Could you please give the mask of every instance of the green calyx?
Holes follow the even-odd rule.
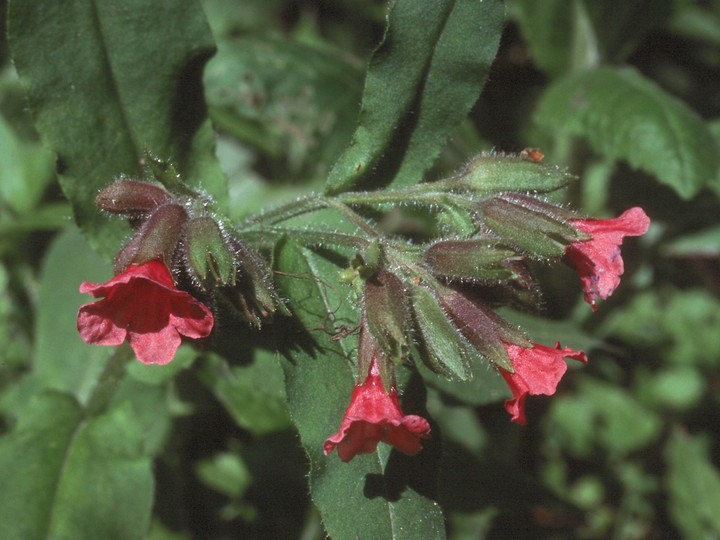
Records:
[[[235,259],[218,225],[212,217],[202,216],[188,220],[186,231],[186,255],[189,266],[196,278],[202,283],[211,283],[215,285],[234,285],[237,271]]]
[[[531,159],[525,154],[483,153],[469,161],[465,167],[458,175],[444,181],[447,187],[465,189],[478,193],[485,194],[508,191],[529,192],[549,192],[564,187],[576,177],[559,167],[550,165]]]

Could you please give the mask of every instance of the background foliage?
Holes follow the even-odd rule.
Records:
[[[326,2],[230,0],[131,2],[89,0],[66,3],[8,1],[0,83],[0,462],[5,494],[0,500],[0,538],[324,538],[456,538],[711,538],[720,536],[719,407],[720,247],[720,2],[709,0],[493,2],[452,1]],[[217,324],[233,328],[207,352],[183,347],[175,361],[163,368],[133,363],[110,396],[98,391],[97,380],[127,350],[85,346],[74,329],[81,280],[104,281],[112,272],[109,260],[128,231],[93,208],[94,193],[119,174],[140,175],[145,149],[176,163],[185,180],[213,195],[220,209],[233,223],[310,191],[405,185],[447,176],[481,150],[517,151],[540,146],[547,162],[567,165],[581,179],[563,195],[569,206],[605,218],[639,204],[654,220],[649,235],[625,244],[626,275],[622,286],[593,317],[565,270],[536,268],[544,292],[540,313],[502,313],[545,343],[556,341],[588,351],[591,363],[568,374],[554,398],[528,402],[528,427],[513,426],[501,406],[502,390],[482,386],[423,385],[409,372],[406,393],[427,409],[436,435],[417,458],[399,459],[386,448],[346,464],[321,455],[322,439],[335,431],[354,380],[347,361],[353,342],[329,339],[340,325],[354,325],[356,307],[335,277],[342,264],[290,240],[272,252],[279,288],[324,354],[290,336],[288,320],[255,333],[228,317]],[[436,225],[411,210],[386,216],[385,229],[422,236]],[[348,225],[328,211],[295,219],[310,232],[321,223],[340,232]]]

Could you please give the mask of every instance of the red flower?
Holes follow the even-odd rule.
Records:
[[[590,239],[573,243],[566,248],[566,253],[578,272],[585,292],[585,300],[597,311],[596,298],[607,299],[619,284],[624,268],[619,247],[625,236],[638,236],[646,233],[650,222],[649,218],[641,208],[635,207],[624,212],[620,217],[613,219],[601,219],[571,220],[572,225],[581,231],[591,235]]]
[[[81,306],[78,313],[77,326],[81,337],[86,343],[112,346],[119,345],[127,339],[133,349],[138,360],[146,364],[167,364],[173,357],[181,342],[181,335],[191,338],[199,338],[209,336],[214,323],[213,315],[208,308],[189,294],[176,288],[172,277],[165,264],[158,259],[139,265],[132,264],[125,271],[103,284],[83,282],[80,287],[80,293],[90,293],[94,298],[105,297],[101,300]]]
[[[339,431],[324,442],[324,454],[329,455],[337,445],[339,458],[347,463],[357,454],[373,452],[380,441],[390,444],[404,454],[415,455],[423,448],[420,439],[428,439],[430,432],[429,422],[420,416],[404,415],[399,405],[397,390],[392,386],[388,394],[384,389],[377,360],[373,358],[371,362],[368,375],[363,384],[356,385],[353,391],[350,404],[342,421]]]
[[[575,351],[569,348],[561,349],[558,342],[553,348],[537,344],[533,344],[532,348],[523,347],[503,342],[513,365],[514,373],[499,368],[501,374],[505,379],[513,394],[513,398],[505,401],[505,408],[512,416],[512,421],[524,425],[526,421],[524,403],[527,395],[553,395],[560,380],[568,368],[562,358],[567,357],[586,363],[588,357],[581,351]]]

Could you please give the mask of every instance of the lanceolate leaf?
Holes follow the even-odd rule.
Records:
[[[331,339],[332,326],[355,324],[357,315],[347,301],[350,289],[329,282],[340,268],[321,257],[288,241],[282,244],[276,257],[281,273],[277,282],[302,326],[294,336],[284,336],[283,342],[288,348],[283,364],[290,412],[310,461],[311,494],[321,513],[326,530],[331,538],[433,539],[445,537],[443,515],[430,496],[437,474],[437,454],[427,446],[417,457],[409,458],[390,451],[382,442],[375,453],[357,456],[348,463],[341,462],[335,453],[325,457],[322,450],[324,440],[338,429],[343,413],[349,402],[354,382],[348,360],[357,338]]]
[[[346,191],[361,183],[404,186],[418,182],[437,157],[447,138],[467,115],[479,96],[498,47],[504,12],[502,0],[423,0],[396,0],[390,9],[386,31],[383,41],[375,52],[368,68],[359,123],[350,145],[332,169],[328,180],[327,191],[331,193]]]
[[[127,539],[144,538],[149,524],[153,498],[153,481],[150,458],[144,455],[144,435],[142,426],[135,419],[132,407],[126,403],[88,422],[74,398],[65,394],[51,392],[36,397],[12,433],[0,439],[0,467],[2,471],[5,496],[0,497],[0,537],[24,539],[119,538]]]
[[[123,1],[87,0],[60,3],[47,0],[9,2],[8,33],[14,61],[27,93],[37,127],[47,146],[57,153],[61,185],[72,204],[79,224],[88,234],[95,245],[107,253],[117,250],[121,229],[99,214],[93,203],[96,192],[119,174],[137,175],[146,150],[160,158],[174,161],[185,178],[216,196],[224,195],[224,179],[214,158],[210,125],[206,122],[201,80],[202,67],[213,50],[213,40],[199,4],[194,0]]]
[[[562,80],[548,90],[541,102],[536,119],[550,128],[586,138],[595,149],[608,157],[625,160],[633,166],[654,174],[661,182],[670,186],[683,198],[690,198],[706,185],[720,190],[720,148],[712,133],[698,115],[685,104],[667,93],[633,69],[604,67]]]

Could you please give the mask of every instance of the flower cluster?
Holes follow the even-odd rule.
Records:
[[[528,395],[553,395],[567,369],[565,358],[587,363],[586,353],[559,345],[549,346],[532,342],[523,332],[504,321],[473,291],[472,285],[500,284],[517,295],[534,287],[526,259],[563,260],[576,269],[588,303],[597,311],[596,298],[607,299],[618,285],[624,269],[619,247],[625,237],[645,234],[650,220],[641,208],[631,208],[616,219],[584,219],[566,209],[536,197],[518,193],[502,193],[481,199],[478,205],[478,232],[471,238],[436,241],[428,246],[412,272],[410,265],[373,264],[374,272],[357,270],[357,279],[362,282],[363,307],[358,358],[358,378],[367,377],[356,386],[338,432],[325,441],[325,454],[337,448],[341,460],[347,461],[357,454],[373,451],[379,442],[386,442],[407,455],[415,455],[429,434],[429,425],[421,417],[404,414],[399,405],[394,379],[395,364],[405,359],[412,342],[416,343],[422,359],[435,372],[448,377],[469,378],[474,362],[485,360],[494,367],[507,384],[512,396],[504,405],[513,422],[526,424],[525,403]],[[385,259],[392,261],[393,253],[385,253]]]
[[[325,455],[336,449],[340,459],[347,462],[359,454],[371,453],[381,441],[410,456],[419,453],[431,427],[424,417],[402,412],[395,367],[409,360],[410,352],[416,350],[423,363],[436,373],[447,378],[469,379],[478,363],[486,362],[506,382],[512,397],[504,403],[513,423],[526,424],[525,402],[528,396],[554,394],[567,369],[565,358],[587,363],[586,353],[566,347],[538,344],[495,312],[496,305],[533,302],[537,290],[528,261],[562,261],[576,268],[586,301],[597,311],[597,299],[606,300],[618,286],[625,267],[619,249],[625,237],[645,234],[650,223],[642,208],[631,208],[615,219],[587,219],[538,195],[566,184],[569,175],[542,163],[543,155],[538,149],[528,149],[515,156],[485,154],[471,161],[457,176],[411,188],[390,200],[410,200],[416,194],[438,208],[450,201],[465,214],[455,234],[418,246],[377,234],[373,240],[358,239],[358,244],[367,246],[351,259],[351,267],[342,273],[342,281],[352,283],[361,303],[357,360],[357,381],[338,431],[324,441]],[[154,183],[120,178],[98,194],[96,202],[103,211],[125,217],[135,231],[115,257],[115,276],[104,284],[82,283],[80,290],[100,300],[81,306],[77,321],[80,336],[88,343],[117,346],[127,340],[139,361],[149,364],[169,363],[183,339],[205,339],[212,333],[218,305],[230,305],[254,327],[275,311],[288,312],[275,291],[265,262],[208,211],[208,200],[184,188],[172,191]],[[372,193],[344,194],[329,206],[339,207],[357,224],[364,220],[348,204],[366,204]],[[367,221],[363,230],[374,230]]]
[[[90,344],[116,346],[128,341],[138,360],[146,364],[166,364],[171,361],[183,337],[196,340],[211,335],[215,319],[210,307],[220,295],[229,300],[247,321],[259,327],[262,318],[283,307],[269,280],[269,272],[260,256],[226,231],[216,218],[208,214],[206,201],[195,194],[176,195],[153,183],[121,178],[97,194],[96,203],[104,211],[125,217],[136,231],[116,256],[114,262],[115,276],[103,284],[83,283],[79,290],[101,300],[81,306],[78,313],[77,326],[81,339]]]

